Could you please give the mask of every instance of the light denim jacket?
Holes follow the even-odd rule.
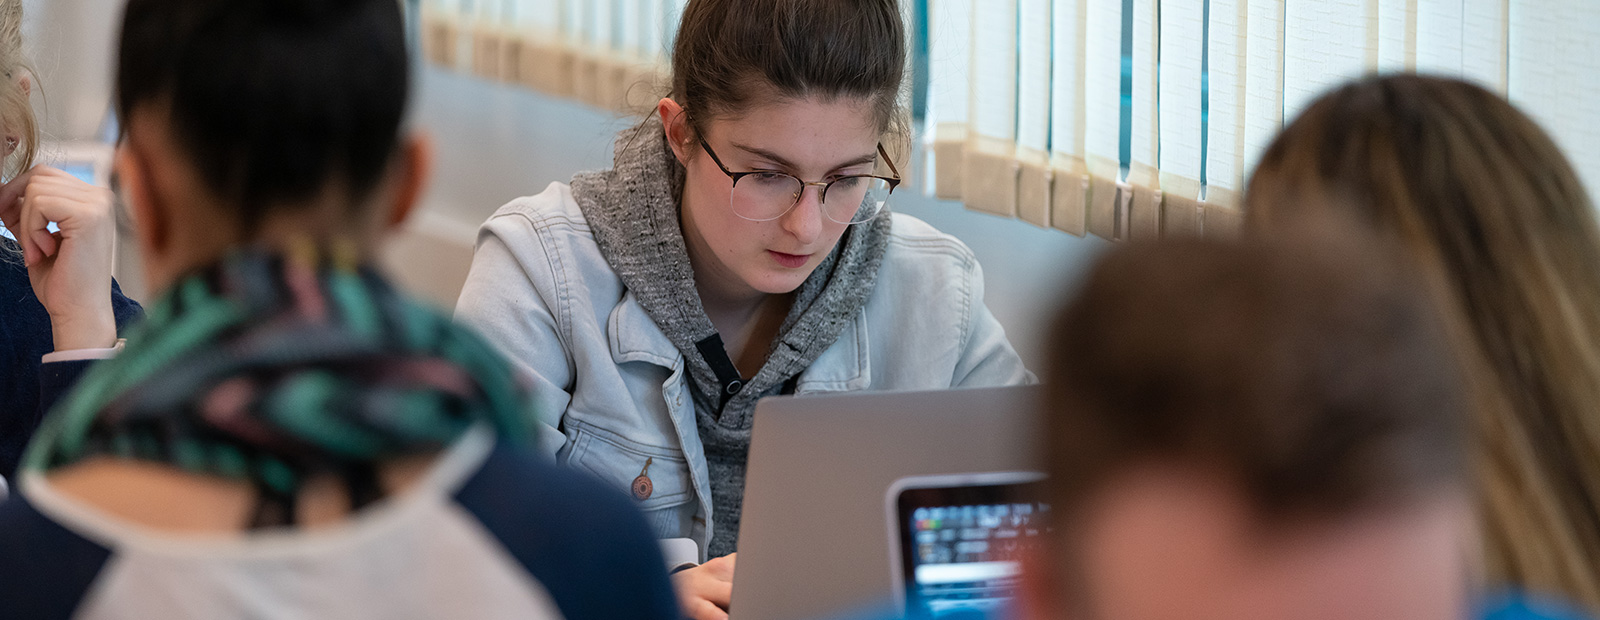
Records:
[[[560,461],[589,472],[625,492],[647,467],[654,492],[638,503],[659,538],[692,538],[704,553],[713,526],[710,486],[684,359],[610,268],[567,184],[554,183],[539,195],[517,199],[498,210],[481,228],[471,268],[455,316],[481,331],[533,380],[544,445]],[[983,274],[972,252],[961,242],[912,217],[894,213],[888,245],[873,292],[851,326],[798,379],[796,394],[874,390],[921,390],[1034,382],[983,301]]]

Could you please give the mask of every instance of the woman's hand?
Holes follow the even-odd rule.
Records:
[[[684,616],[690,620],[725,620],[729,617],[727,611],[731,598],[736,553],[717,558],[699,566],[681,571],[671,576]]]
[[[88,184],[61,170],[39,165],[0,188],[0,220],[22,246],[34,292],[51,317],[55,351],[112,347],[118,339],[111,301],[113,254],[115,237],[114,196],[111,191]],[[60,230],[53,233],[46,227],[54,221]]]

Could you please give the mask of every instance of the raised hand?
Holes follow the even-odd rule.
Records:
[[[112,347],[117,338],[111,295],[115,225],[113,192],[81,181],[67,172],[46,166],[35,167],[0,188],[0,219],[22,247],[34,292],[51,317],[55,351]],[[56,223],[58,232],[48,230],[49,223]]]

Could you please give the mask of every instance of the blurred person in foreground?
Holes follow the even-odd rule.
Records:
[[[1052,341],[1044,403],[1052,530],[1046,543],[1025,563],[1020,612],[1027,619],[1182,620],[1316,619],[1432,620],[1543,618],[1520,600],[1493,600],[1474,586],[1473,514],[1466,445],[1467,403],[1447,337],[1419,288],[1371,246],[1330,235],[1277,244],[1185,240],[1118,247],[1094,269],[1079,297],[1059,317]]]
[[[659,553],[641,517],[625,497],[550,462],[534,450],[532,401],[508,363],[477,335],[398,293],[370,263],[382,234],[401,223],[419,198],[430,156],[424,140],[402,132],[410,72],[401,6],[392,0],[132,0],[127,6],[119,49],[117,108],[125,129],[116,164],[131,206],[149,281],[161,294],[117,358],[98,363],[53,408],[25,454],[19,497],[0,505],[0,617],[45,620],[61,618],[675,618],[677,606]]]
[[[1433,292],[1467,364],[1474,476],[1487,583],[1509,583],[1532,592],[1570,598],[1600,616],[1600,235],[1593,204],[1573,168],[1549,136],[1502,97],[1466,82],[1415,76],[1369,78],[1335,90],[1312,104],[1266,151],[1245,196],[1248,231],[1263,236],[1275,235],[1315,217],[1342,216],[1402,246]]]

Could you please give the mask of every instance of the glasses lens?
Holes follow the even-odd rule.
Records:
[[[858,176],[839,178],[828,188],[826,208],[829,218],[837,222],[854,224],[872,220],[881,213],[890,195],[890,187],[888,182],[874,177]]]
[[[785,174],[777,173],[756,173],[741,177],[733,188],[731,197],[732,207],[735,213],[744,218],[757,221],[765,221],[779,218],[796,203],[798,194],[802,191],[803,185],[799,179]]]

